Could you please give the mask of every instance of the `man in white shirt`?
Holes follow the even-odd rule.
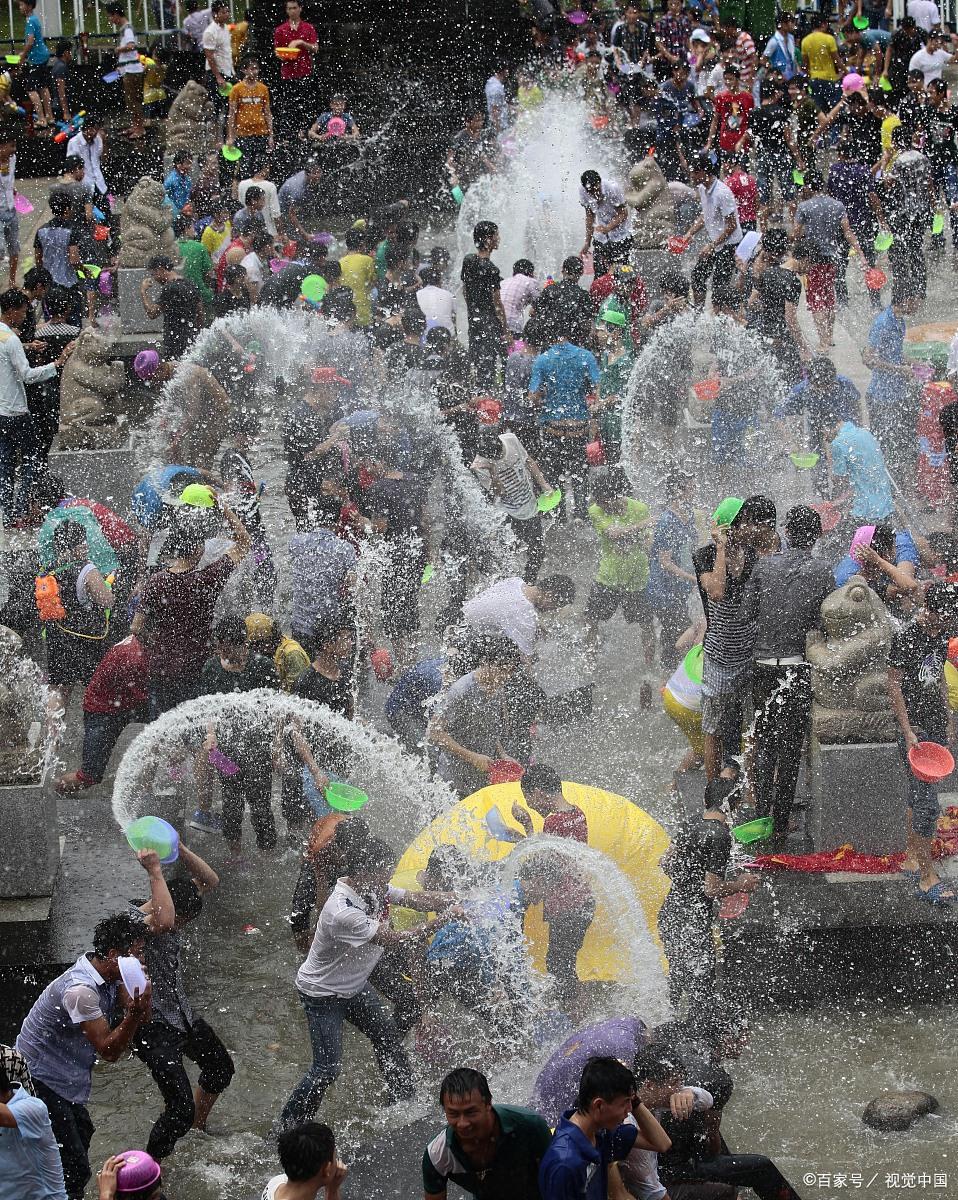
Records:
[[[25,292],[12,287],[0,294],[0,510],[7,523],[23,514],[27,506],[34,479],[41,466],[34,435],[33,420],[28,409],[25,385],[53,378],[72,352],[73,343],[69,344],[55,362],[33,367],[28,364],[22,343],[16,332],[26,318],[30,301]],[[17,490],[14,497],[14,475],[18,457],[20,474]]]
[[[499,67],[487,81],[485,87],[485,95],[488,118],[490,126],[497,133],[501,133],[509,127],[509,115],[508,102],[504,84],[508,76],[508,68],[504,65]]]
[[[909,62],[909,70],[921,70],[924,77],[923,82],[926,87],[934,79],[941,79],[943,67],[950,62],[958,62],[958,55],[954,54],[953,43],[951,49],[946,49],[943,44],[943,36],[937,32],[930,32],[927,37],[925,45],[912,56]]]
[[[691,162],[691,180],[697,191],[702,212],[689,230],[687,236],[692,239],[704,228],[709,239],[700,252],[691,274],[693,298],[697,305],[704,306],[710,275],[713,281],[713,288],[726,286],[737,270],[734,250],[743,237],[735,197],[729,188],[717,178],[710,156],[702,153]]]
[[[595,278],[605,274],[613,263],[627,261],[632,248],[632,241],[628,208],[625,203],[624,190],[621,184],[611,179],[603,179],[596,170],[587,170],[580,176],[579,203],[585,210],[585,241],[580,254],[583,258],[593,248]]]
[[[123,133],[132,140],[141,140],[145,135],[143,108],[143,76],[145,69],[139,58],[139,51],[134,30],[128,19],[126,5],[115,0],[107,6],[108,20],[118,33],[117,52],[117,68],[123,83],[124,101],[131,123],[129,128]]]
[[[21,1084],[12,1082],[4,1066],[0,1062],[0,1178],[4,1192],[21,1200],[66,1200],[62,1166],[48,1111],[43,1101],[32,1096]]]
[[[436,268],[430,266],[420,269],[420,279],[423,286],[415,292],[418,306],[426,318],[427,328],[442,327],[456,334],[456,313],[453,293],[440,285],[441,276]]]
[[[182,30],[189,38],[192,43],[184,48],[189,50],[203,52],[203,35],[212,18],[210,8],[202,6],[199,0],[187,0],[188,15],[183,19]]]
[[[273,244],[271,236],[263,229],[253,234],[251,251],[240,262],[246,271],[247,279],[247,286],[252,304],[257,304],[260,291],[269,273],[269,259]]]
[[[466,624],[475,630],[503,635],[513,642],[527,659],[532,657],[539,630],[539,614],[554,611],[575,601],[575,589],[572,579],[564,574],[547,577],[534,585],[525,583],[518,577],[507,578],[489,586],[463,605],[463,616]]]
[[[240,204],[246,206],[246,194],[249,187],[254,186],[262,190],[265,198],[265,204],[261,211],[261,215],[267,232],[276,238],[278,233],[276,223],[281,214],[277,188],[274,182],[265,176],[269,167],[265,167],[250,178],[242,181],[238,185],[237,194]]]
[[[264,1189],[260,1200],[317,1200],[323,1191],[326,1200],[340,1200],[342,1185],[348,1174],[346,1166],[337,1158],[333,1131],[325,1124],[310,1122],[282,1133],[277,1140],[277,1154],[284,1173],[270,1178]]]
[[[228,97],[221,94],[221,90],[225,90],[227,85],[234,83],[234,67],[232,57],[232,46],[228,23],[230,16],[229,6],[226,0],[215,0],[211,6],[211,20],[204,31],[202,37],[203,50],[206,60],[207,84],[216,110],[221,113],[226,112],[228,107]]]
[[[84,165],[85,170],[84,181],[92,190],[94,203],[105,211],[109,205],[108,197],[109,189],[102,171],[102,158],[104,150],[104,141],[101,125],[96,118],[88,119],[81,130],[68,140],[66,151],[67,157],[75,156],[80,158]]]
[[[282,1131],[312,1120],[327,1089],[341,1074],[342,1024],[347,1020],[370,1040],[392,1099],[406,1099],[414,1093],[410,1065],[401,1041],[421,1014],[414,1012],[400,1025],[370,981],[386,949],[409,951],[447,921],[462,916],[461,911],[447,907],[451,898],[423,892],[415,894],[389,886],[397,861],[389,845],[372,837],[355,848],[346,875],[339,879],[320,913],[309,954],[297,973],[296,984],[306,1015],[313,1048],[313,1062],[289,1098],[278,1121]],[[390,907],[393,903],[427,912],[447,910],[430,922],[400,934],[390,929]]]
[[[918,28],[928,33],[933,29],[938,29],[941,25],[941,15],[938,7],[934,0],[908,0],[907,7],[907,15],[913,18]]]
[[[519,259],[513,265],[513,275],[500,283],[500,296],[506,317],[507,329],[516,335],[521,335],[526,319],[526,311],[539,295],[543,286],[534,276],[535,266],[529,259]]]

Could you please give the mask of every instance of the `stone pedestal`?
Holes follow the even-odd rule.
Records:
[[[812,799],[807,828],[815,852],[832,850],[849,843],[860,853],[882,855],[904,851],[906,810],[904,771],[896,743],[841,744],[822,744],[813,739],[811,748],[812,766]]]
[[[36,784],[0,787],[0,827],[3,837],[0,853],[0,900],[51,896],[59,860],[56,802],[52,789]]]
[[[132,447],[128,444],[122,448],[98,450],[62,450],[51,454],[49,462],[51,472],[64,479],[70,492],[81,497],[94,497],[123,514],[127,511],[134,486],[142,473],[138,468]]]
[[[141,282],[149,275],[145,268],[129,268],[118,268],[117,274],[118,300],[120,327],[124,334],[161,333],[163,326],[162,318],[148,318],[145,312],[140,293]]]

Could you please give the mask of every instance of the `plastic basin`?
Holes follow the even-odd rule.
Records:
[[[908,755],[909,766],[915,778],[923,782],[931,784],[940,782],[946,778],[954,771],[955,762],[950,750],[934,742],[924,741],[910,748]]]
[[[557,488],[551,492],[538,497],[537,504],[538,511],[541,513],[547,513],[556,509],[561,502],[562,498],[562,494],[561,490]]]
[[[683,661],[683,666],[692,683],[701,684],[703,680],[703,669],[704,645],[700,643],[690,648]]]
[[[223,158],[228,162],[238,162],[242,157],[242,151],[237,147],[231,147],[224,145],[221,151]]]
[[[874,239],[874,247],[877,252],[881,253],[886,251],[890,248],[894,241],[893,235],[882,230]]]
[[[747,845],[770,838],[774,830],[774,820],[770,817],[761,817],[744,823],[731,829],[732,835],[740,844]]]
[[[791,453],[789,457],[795,467],[800,470],[806,470],[814,468],[820,460],[820,455],[817,453],[810,452],[808,453]]]
[[[721,390],[721,383],[719,379],[708,378],[696,382],[692,384],[692,389],[697,399],[703,402],[710,402],[716,400]]]
[[[153,816],[144,816],[131,823],[125,832],[128,843],[134,851],[152,850],[157,853],[162,863],[167,864],[177,860],[179,849],[179,837],[175,828],[163,819]]]
[[[690,245],[690,239],[679,236],[673,236],[668,239],[666,245],[669,252],[673,254],[680,255],[687,251]]]
[[[332,809],[342,812],[350,812],[360,810],[369,800],[368,794],[353,786],[342,782],[332,781],[327,786],[325,790],[325,799]]]
[[[867,289],[871,291],[879,291],[887,284],[887,276],[880,268],[872,267],[865,271],[864,278]]]

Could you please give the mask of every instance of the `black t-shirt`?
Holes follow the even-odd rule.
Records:
[[[958,144],[956,144],[956,130],[958,130],[958,112],[950,106],[946,105],[939,108],[927,107],[926,112],[928,135],[924,145],[924,151],[935,168],[939,170],[958,162]]]
[[[940,733],[947,722],[948,711],[941,684],[944,665],[947,660],[948,636],[944,633],[930,635],[918,621],[912,621],[893,636],[889,657],[889,665],[903,673],[902,690],[908,715],[913,727],[931,733]]]
[[[764,104],[749,113],[749,132],[753,137],[759,157],[778,160],[790,158],[790,153],[783,134],[788,129],[790,116],[789,111],[779,104]]]
[[[929,112],[924,99],[924,94],[918,94],[907,92],[898,106],[897,113],[902,125],[909,134],[913,134],[917,131],[923,131],[927,129],[929,117]]]
[[[464,297],[470,322],[485,324],[491,321],[498,324],[498,315],[494,300],[501,282],[501,276],[499,270],[489,258],[481,257],[477,254],[467,254],[463,261],[461,271]]]
[[[711,908],[711,902],[704,894],[705,873],[711,873],[723,878],[728,867],[732,847],[731,834],[724,821],[707,819],[700,814],[683,821],[675,837],[664,868],[672,881],[672,895],[681,898],[689,903]]]
[[[278,680],[272,663],[260,655],[250,652],[246,665],[242,672],[232,672],[223,668],[219,656],[210,657],[202,668],[201,676],[202,694],[207,695],[217,693],[240,693],[266,687],[274,688],[278,687]]]
[[[320,673],[311,665],[295,682],[293,690],[296,695],[325,705],[333,711],[349,717],[352,709],[351,675],[344,665],[341,669],[340,679],[330,679]]]
[[[854,146],[861,161],[870,164],[877,163],[882,156],[881,133],[882,118],[876,113],[866,110],[860,113],[848,108],[838,123],[839,127]]]
[[[530,323],[536,335],[541,338],[544,344],[551,344],[561,336],[578,345],[583,345],[585,336],[593,323],[594,311],[591,296],[576,283],[569,280],[562,280],[546,287],[536,302],[534,314]]]
[[[795,272],[780,266],[766,268],[755,284],[761,303],[758,327],[767,337],[782,338],[791,336],[785,319],[786,305],[790,303],[796,306],[801,298],[801,281]]]

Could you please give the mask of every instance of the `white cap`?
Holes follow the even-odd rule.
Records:
[[[693,31],[690,37],[690,41],[698,41],[707,44],[711,43],[712,39],[704,28],[699,27]]]

